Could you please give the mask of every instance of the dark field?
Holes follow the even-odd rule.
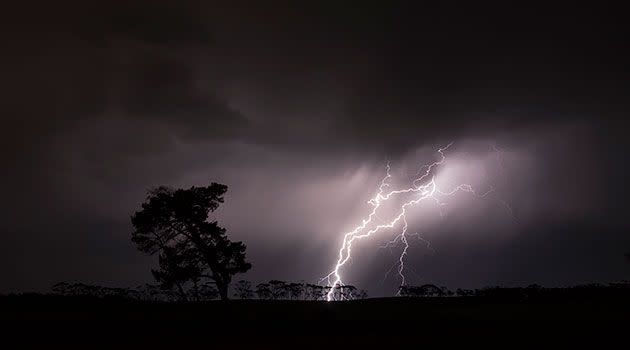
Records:
[[[380,298],[340,302],[272,300],[247,300],[213,301],[201,303],[146,303],[126,300],[64,297],[52,296],[11,296],[2,298],[2,320],[61,320],[78,321],[82,320],[97,321],[183,321],[190,320],[206,322],[221,320],[233,322],[290,321],[392,321],[399,320],[424,322],[435,321],[490,321],[561,320],[593,322],[599,320],[609,320],[630,321],[630,300],[606,300],[578,299],[562,301],[549,299],[522,301],[496,300],[481,298]]]
[[[325,348],[326,343],[369,348],[376,346],[399,346],[480,342],[508,347],[552,341],[564,345],[571,343],[600,345],[626,338],[630,316],[630,299],[621,296],[593,297],[548,297],[525,300],[511,300],[503,298],[460,297],[442,298],[387,298],[340,302],[246,300],[216,301],[201,303],[144,303],[130,300],[30,295],[1,297],[0,306],[4,330],[26,344],[35,346],[60,344],[82,348],[181,348],[193,346],[258,349],[293,348]]]

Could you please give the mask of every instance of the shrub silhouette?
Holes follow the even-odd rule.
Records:
[[[235,285],[235,291],[234,296],[240,299],[249,299],[253,298],[254,294],[253,290],[251,288],[251,284],[249,281],[243,280],[239,280]]]

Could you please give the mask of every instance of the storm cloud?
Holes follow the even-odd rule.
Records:
[[[625,119],[628,113],[627,29],[619,13],[597,9],[525,8],[390,5],[347,7],[321,1],[315,4],[214,2],[203,5],[139,2],[129,5],[105,2],[88,6],[68,3],[5,10],[2,35],[6,53],[1,59],[3,99],[0,158],[3,165],[4,200],[1,205],[0,291],[43,290],[61,279],[116,285],[135,285],[149,280],[153,260],[134,250],[130,240],[129,215],[139,206],[148,188],[162,184],[185,187],[217,181],[230,186],[225,204],[215,213],[232,238],[245,241],[253,268],[245,277],[254,281],[277,279],[315,281],[331,269],[343,232],[359,223],[389,161],[400,172],[434,159],[436,149],[452,141],[455,156],[474,162],[493,158],[490,144],[502,149],[502,164],[488,163],[499,198],[510,204],[515,220],[499,206],[461,199],[445,220],[434,219],[425,234],[434,251],[414,241],[413,280],[463,287],[493,284],[567,284],[624,279],[629,271],[623,255],[630,247],[626,211],[628,167],[624,160],[628,142]],[[395,261],[395,253],[377,248],[389,236],[365,244],[349,270],[352,281],[377,294],[390,292],[397,281],[384,275]]]

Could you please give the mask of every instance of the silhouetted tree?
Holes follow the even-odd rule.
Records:
[[[272,280],[268,282],[268,283],[271,294],[270,294],[272,299],[276,300],[285,298],[287,294],[286,286],[286,282],[277,280]]]
[[[333,294],[332,295],[334,300],[351,300],[356,298],[356,293],[357,289],[355,286],[349,285],[337,285],[334,290]],[[330,289],[328,287],[327,294]]]
[[[356,299],[357,289],[355,286],[350,285],[346,285],[341,288],[341,292],[343,296],[343,299]]]
[[[175,287],[179,296],[182,301],[188,301],[187,291],[185,285],[192,280],[193,286],[193,295],[198,301],[198,277],[201,273],[201,268],[199,264],[199,260],[194,258],[194,254],[189,254],[186,250],[165,246],[159,256],[159,270],[151,270],[155,279],[160,285],[162,289],[169,290]]]
[[[456,291],[456,295],[460,297],[470,297],[475,295],[475,290],[465,289],[458,288]]]
[[[324,293],[324,287],[319,285],[311,284],[307,284],[304,286],[304,290],[305,298],[309,300],[319,300],[323,298],[325,294]]]
[[[401,285],[403,286],[400,286],[397,294],[403,297],[414,297],[419,295],[419,287],[415,286],[405,285]]]
[[[420,287],[421,295],[421,296],[428,297],[441,297],[446,295],[446,288],[444,287],[439,287],[432,284],[425,284]]]
[[[271,289],[268,283],[261,283],[256,286],[256,294],[259,299],[271,299]]]
[[[228,288],[233,275],[247,271],[252,267],[245,259],[245,245],[241,242],[232,242],[226,237],[225,229],[219,226],[216,221],[208,222],[208,214],[218,208],[219,204],[223,202],[223,196],[227,190],[227,186],[212,182],[210,186],[176,190],[162,186],[149,191],[141,210],[134,213],[131,218],[134,229],[132,233],[132,240],[140,251],[150,254],[160,253],[170,269],[159,271],[167,275],[158,275],[165,281],[169,281],[170,273],[174,271],[178,272],[174,280],[180,280],[179,268],[187,270],[189,266],[196,265],[199,269],[198,278],[209,278],[214,282],[221,298],[228,299]],[[180,268],[169,265],[181,263]]]
[[[439,287],[432,284],[426,284],[421,286],[411,286],[407,285],[399,287],[399,295],[406,297],[441,297],[449,295],[449,296],[454,294],[445,287]]]
[[[249,281],[243,280],[239,280],[235,285],[235,291],[234,296],[240,299],[250,299],[253,297],[254,293],[251,288],[251,284]]]
[[[368,296],[368,294],[366,290],[362,289],[358,292],[357,298],[360,299],[366,299]]]
[[[302,295],[303,289],[303,284],[301,283],[287,283],[286,286],[287,293],[293,301],[294,300],[299,300]]]

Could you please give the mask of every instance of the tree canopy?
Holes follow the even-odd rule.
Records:
[[[133,227],[132,240],[140,251],[150,254],[159,254],[160,270],[153,272],[157,280],[166,288],[176,286],[181,290],[184,283],[196,284],[199,279],[204,278],[212,280],[215,284],[222,299],[228,299],[228,288],[233,275],[246,272],[251,268],[251,264],[247,262],[245,254],[246,246],[241,242],[233,242],[228,239],[224,228],[220,227],[216,221],[208,221],[209,213],[215,211],[224,200],[223,197],[227,190],[227,186],[215,182],[205,187],[191,187],[187,189],[174,189],[162,186],[150,190],[147,197],[140,210],[135,212],[131,218]]]

